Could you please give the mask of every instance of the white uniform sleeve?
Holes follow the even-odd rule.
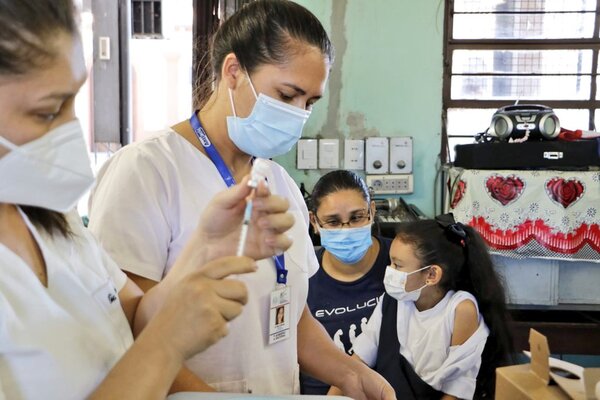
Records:
[[[67,216],[69,225],[73,231],[77,236],[82,236],[82,243],[84,247],[80,250],[89,253],[94,254],[94,260],[100,260],[101,265],[113,282],[118,292],[124,287],[127,280],[127,277],[110,256],[106,252],[89,231],[89,230],[85,228],[77,211],[72,211]]]
[[[296,182],[292,179],[284,168],[274,162],[275,166],[281,170],[280,174],[282,175],[291,194],[292,198],[287,198],[290,202],[290,211],[294,210],[299,211],[302,217],[302,221],[305,227],[306,240],[307,244],[306,249],[306,257],[308,277],[312,277],[319,269],[319,264],[315,254],[314,248],[308,234],[309,218],[308,209]]]
[[[309,246],[307,246],[307,251],[308,273],[308,277],[311,278],[317,272],[319,267],[318,260],[316,257],[315,251],[314,247],[310,245],[311,241],[310,239],[308,240]]]
[[[314,247],[308,233],[309,221],[308,209],[305,202],[296,186],[295,185],[295,189],[297,189],[297,194],[299,198],[299,208],[301,209],[304,220],[307,245],[307,263],[308,277],[311,277],[318,271],[319,267],[318,259],[317,259]]]
[[[450,347],[448,356],[438,371],[430,384],[434,387],[440,387],[441,392],[463,399],[472,399],[475,391],[477,377],[481,363],[481,358],[486,342],[489,331],[485,324],[482,320],[479,326],[475,333],[462,345]]]
[[[6,400],[6,396],[3,389],[1,380],[0,383],[0,400]]]
[[[127,276],[107,253],[100,245],[100,249],[102,257],[102,261],[118,292],[122,290],[125,285],[127,281]]]
[[[383,295],[379,297],[379,301],[372,314],[365,328],[355,340],[353,344],[353,350],[356,355],[360,357],[362,361],[366,363],[370,367],[374,367],[377,360],[377,355],[382,319],[382,311]]]
[[[167,185],[156,165],[154,157],[135,147],[125,147],[116,154],[103,167],[98,176],[98,182],[90,197],[90,219],[89,228],[120,268],[149,279],[158,281],[162,279],[166,265],[171,234],[168,221],[167,192]]]

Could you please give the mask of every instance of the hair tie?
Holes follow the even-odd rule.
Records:
[[[456,222],[452,213],[447,213],[435,217],[435,221],[439,224],[450,237],[456,239],[461,246],[461,247],[465,248],[467,244],[468,235],[465,229],[465,225],[459,222]]]

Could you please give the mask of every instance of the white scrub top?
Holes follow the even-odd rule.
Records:
[[[50,237],[45,231],[36,229],[22,212],[29,228],[41,249],[47,267],[48,287],[44,287],[35,274],[23,260],[0,243],[0,267],[2,271],[0,278],[0,398],[13,400],[26,399],[82,399],[91,393],[130,346],[133,341],[130,327],[123,311],[117,295],[126,282],[126,276],[102,250],[83,226],[76,212],[67,216],[73,234],[73,238],[65,238],[60,235]]]
[[[216,193],[226,189],[225,183],[211,160],[177,133],[166,131],[146,140],[125,147],[115,154],[102,168],[98,177],[98,183],[90,198],[90,228],[108,252],[122,268],[135,274],[157,281],[161,280],[170,269],[198,223],[203,210]],[[202,379],[221,392],[251,392],[257,394],[299,394],[297,352],[297,325],[306,303],[309,277],[317,271],[318,265],[308,233],[308,211],[297,186],[282,167],[269,161],[270,168],[267,178],[271,192],[289,199],[290,211],[295,217],[294,227],[287,233],[295,242],[285,254],[285,265],[288,270],[288,284],[292,289],[291,338],[268,346],[268,314],[270,295],[276,285],[275,265],[271,259],[258,261],[258,271],[237,277],[248,286],[249,298],[241,316],[231,322],[229,335],[188,362],[188,367]]]

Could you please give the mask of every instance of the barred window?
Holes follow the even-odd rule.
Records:
[[[593,129],[600,124],[600,96],[597,89],[599,37],[600,1],[594,0],[446,0],[443,96],[443,135],[447,140],[442,153],[447,157],[445,161],[452,160],[455,144],[472,143],[474,135],[487,130],[493,114],[498,108],[515,102],[541,104],[554,108],[562,127],[569,129]]]
[[[162,13],[161,0],[132,0],[132,32],[134,37],[143,37],[162,38]]]

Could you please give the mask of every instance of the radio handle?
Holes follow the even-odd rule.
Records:
[[[549,107],[543,105],[531,104],[525,104],[521,105],[513,105],[502,107],[500,110],[508,112],[509,111],[520,110],[524,111],[525,110],[534,110],[532,111],[541,110],[550,110]]]

